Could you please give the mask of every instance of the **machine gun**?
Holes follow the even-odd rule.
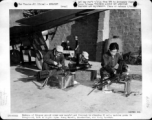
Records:
[[[103,79],[102,83],[100,80],[97,81],[93,87],[93,88],[88,94],[88,95],[92,93],[95,89],[102,90],[103,87],[109,83],[108,81],[109,79],[108,78],[104,79]]]
[[[124,90],[126,97],[128,97],[131,91],[130,90],[130,76],[128,75],[117,75],[116,77],[112,78],[106,78],[101,81],[99,81],[96,83],[95,84],[93,87],[93,88],[88,94],[88,95],[92,93],[95,89],[102,90],[104,86],[105,87],[107,84],[108,86],[112,84],[113,83],[122,84],[126,85],[124,86]]]
[[[73,63],[71,62],[72,60],[70,62],[68,65],[70,71],[73,72],[77,71],[78,70],[84,70],[92,67],[92,63],[91,65],[89,62],[87,62],[83,64],[79,64]]]
[[[125,84],[124,85],[125,96],[128,97],[131,92],[130,87],[130,76],[128,72],[128,66],[122,62],[119,67],[118,72],[119,73],[115,75],[110,77],[109,74],[104,74],[104,76],[102,80],[100,80],[96,83],[95,84],[93,87],[93,88],[88,94],[88,95],[93,92],[97,87],[98,90],[102,90],[103,87],[107,85],[109,86],[110,85],[113,83],[121,84]]]
[[[72,73],[70,72],[69,68],[65,67],[61,67],[55,66],[57,68],[54,70],[50,70],[48,75],[44,81],[42,85],[41,87],[40,85],[40,89],[41,89],[46,85],[47,85],[49,78],[52,76],[60,75],[64,75],[66,77]]]
[[[60,67],[57,65],[55,66],[50,66],[54,68],[53,70],[43,70],[36,73],[35,75],[30,76],[29,75],[27,79],[36,79],[36,81],[44,81],[40,87],[38,88],[41,89],[46,85],[47,85],[48,82],[50,77],[53,76],[60,75],[64,75],[65,77],[71,74],[70,69],[69,68],[64,66],[65,67]]]

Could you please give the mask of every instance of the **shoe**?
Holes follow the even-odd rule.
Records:
[[[131,93],[128,93],[124,95],[126,96],[124,97],[128,97]]]
[[[94,85],[93,84],[92,88],[96,88],[98,86]]]
[[[98,90],[102,90],[103,88],[102,84],[98,85],[97,88]]]

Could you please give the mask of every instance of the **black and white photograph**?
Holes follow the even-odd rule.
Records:
[[[142,111],[142,41],[141,33],[142,29],[141,24],[141,9],[9,9],[9,29],[10,51],[10,83],[11,113],[141,113]]]

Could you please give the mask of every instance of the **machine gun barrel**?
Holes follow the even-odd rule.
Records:
[[[91,94],[96,88],[96,87],[92,89],[87,95]]]
[[[108,84],[108,82],[106,82],[110,79],[108,78],[106,79],[105,79],[102,81],[97,82],[93,88],[87,95],[91,94],[94,90],[100,86],[101,87],[102,87]]]

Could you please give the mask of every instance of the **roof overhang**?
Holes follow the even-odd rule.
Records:
[[[41,14],[28,18],[23,18],[16,21],[16,22],[18,26],[10,26],[10,36],[12,37],[16,37],[23,36],[35,33],[36,32],[42,31],[56,27],[69,22],[73,21],[77,19],[79,19],[87,15],[89,15],[98,12],[105,11],[105,9],[98,10],[90,9],[65,9],[54,9],[56,10],[51,10],[47,12]]]

